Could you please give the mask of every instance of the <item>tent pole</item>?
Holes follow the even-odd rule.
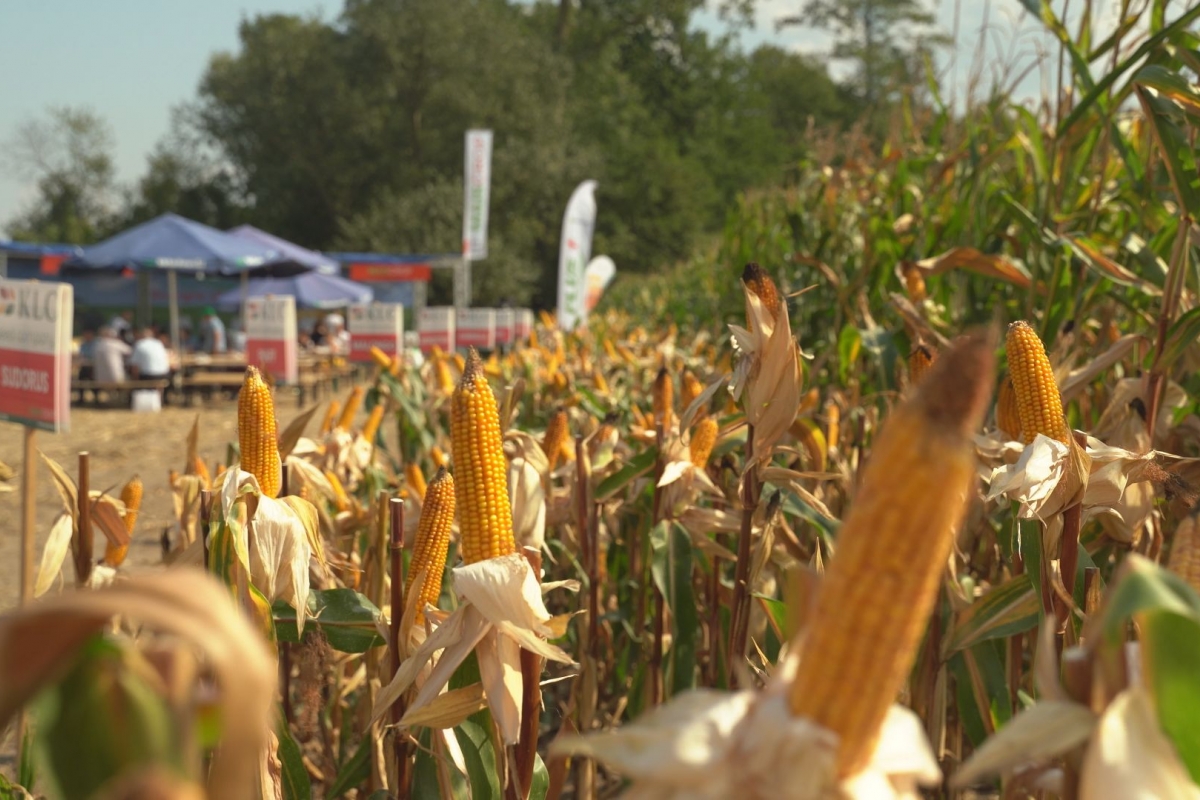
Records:
[[[180,342],[179,312],[177,286],[177,271],[173,269],[168,269],[167,274],[170,323],[170,331],[172,347],[175,353],[182,357]]]

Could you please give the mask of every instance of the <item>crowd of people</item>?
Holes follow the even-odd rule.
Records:
[[[133,380],[171,379],[181,366],[181,354],[173,349],[169,330],[153,325],[135,328],[132,311],[123,311],[104,324],[85,328],[76,350],[80,363],[79,379],[118,384]],[[185,352],[215,355],[245,350],[245,332],[238,323],[228,329],[213,307],[203,308],[197,326],[186,316],[180,318],[181,346]],[[347,355],[350,349],[350,338],[342,314],[330,313],[316,320],[310,329],[299,332],[299,344],[303,350],[324,349],[338,355]]]

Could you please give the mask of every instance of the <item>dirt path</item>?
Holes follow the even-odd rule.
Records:
[[[63,466],[73,476],[77,476],[79,451],[90,452],[91,488],[116,491],[135,474],[139,474],[145,485],[144,499],[128,558],[130,564],[149,565],[161,562],[160,536],[164,528],[174,525],[172,500],[168,485],[168,470],[184,471],[187,435],[198,413],[200,422],[199,453],[210,466],[225,460],[227,443],[236,441],[236,403],[227,399],[196,408],[166,407],[158,414],[138,414],[123,410],[72,409],[70,434],[37,433],[37,448]],[[15,492],[0,492],[0,612],[15,606],[19,593],[21,504],[19,486]],[[62,505],[47,468],[39,460],[37,478],[37,559],[40,560],[43,543]],[[21,474],[23,450],[23,427],[0,421],[0,460]],[[279,424],[284,427],[299,413],[291,399],[281,401]],[[96,532],[96,558],[103,556],[104,537]],[[68,558],[63,577],[73,579]]]

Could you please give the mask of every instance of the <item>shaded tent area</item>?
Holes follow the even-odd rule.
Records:
[[[217,308],[223,311],[236,311],[242,304],[244,298],[273,295],[280,296],[290,295],[295,297],[297,308],[323,310],[337,309],[355,303],[365,303],[373,300],[374,294],[371,288],[339,277],[318,272],[309,272],[285,278],[257,278],[248,280],[245,286],[235,288],[221,295],[216,302]]]

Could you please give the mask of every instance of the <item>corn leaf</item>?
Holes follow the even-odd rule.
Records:
[[[311,780],[305,767],[300,747],[291,734],[286,721],[281,717],[276,727],[278,742],[277,755],[282,765],[281,778],[283,800],[311,800],[312,794]]]
[[[286,460],[291,453],[302,436],[309,422],[320,406],[318,403],[293,419],[289,424],[278,436],[277,440],[281,459]]]
[[[364,736],[351,758],[342,764],[333,782],[328,788],[327,797],[344,797],[350,790],[360,786],[370,776],[372,737]]]
[[[1138,615],[1145,672],[1160,724],[1195,782],[1200,783],[1200,684],[1196,679],[1200,672],[1200,621],[1197,617],[1170,612],[1156,612]]]
[[[364,653],[371,649],[386,644],[376,629],[381,612],[364,595],[347,588],[314,591],[310,593],[308,607],[309,625],[315,625],[324,635],[333,649],[347,653]],[[300,642],[294,622],[296,615],[295,609],[281,600],[274,603],[272,609],[279,642]]]
[[[943,657],[985,641],[1007,637],[1031,630],[1037,625],[1040,602],[1029,574],[1020,574],[991,589],[975,602],[958,612],[952,634],[943,642]]]

